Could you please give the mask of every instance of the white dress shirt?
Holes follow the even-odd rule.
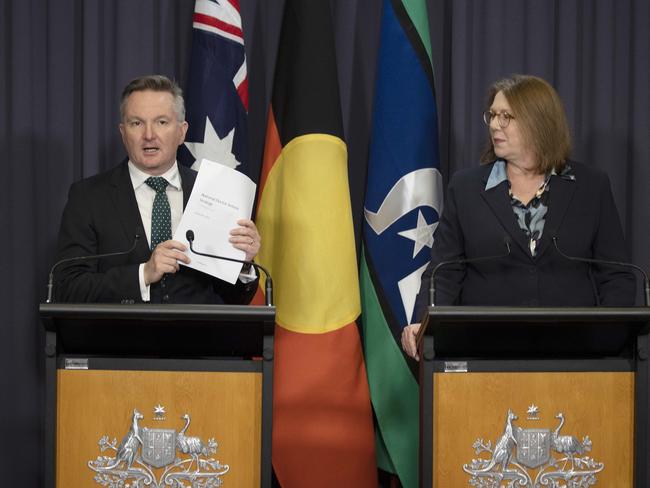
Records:
[[[144,227],[148,243],[151,244],[151,221],[153,202],[156,194],[155,190],[144,182],[151,176],[137,168],[130,160],[128,166],[130,175],[140,214]],[[169,170],[160,176],[164,178],[168,183],[166,191],[170,206],[171,212],[171,230],[173,235],[180,222],[183,212],[183,194],[180,175],[176,161]]]
[[[128,168],[143,226],[145,230],[147,241],[150,248],[151,242],[151,221],[153,201],[157,192],[145,182],[151,175],[142,171],[129,160]],[[166,179],[168,183],[166,190],[171,212],[171,218],[172,236],[179,223],[183,212],[183,194],[177,162],[174,162],[173,166],[166,172],[160,176]],[[139,283],[142,300],[146,302],[150,301],[150,285],[145,284],[144,275],[144,269],[145,263],[139,264]]]

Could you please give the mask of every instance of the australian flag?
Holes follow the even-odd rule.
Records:
[[[185,145],[179,152],[179,161],[198,170],[198,163],[205,158],[247,173],[247,136],[248,83],[246,59],[239,0],[196,0],[193,18],[193,36],[189,75],[186,90],[186,119],[189,124]]]

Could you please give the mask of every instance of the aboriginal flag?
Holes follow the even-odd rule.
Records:
[[[286,0],[268,124],[256,222],[263,238],[259,260],[268,265],[274,278],[277,313],[276,319],[273,436],[273,466],[282,487],[377,487],[373,424],[366,373],[356,321],[360,314],[360,299],[356,250],[349,190],[347,149],[343,134],[334,40],[329,0]]]

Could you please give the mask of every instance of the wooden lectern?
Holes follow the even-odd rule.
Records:
[[[274,308],[266,306],[41,304],[40,314],[46,333],[46,426],[45,487],[52,488],[107,486],[135,486],[160,487],[177,486],[270,487],[272,478],[271,457]]]
[[[480,487],[593,486],[624,488],[645,488],[650,486],[648,459],[649,352],[650,308],[513,308],[491,307],[430,307],[422,323],[426,329],[420,345],[420,406],[421,424],[420,447],[420,486],[440,488],[471,486]]]

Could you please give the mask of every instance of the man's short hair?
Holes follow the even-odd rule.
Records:
[[[182,90],[176,82],[163,75],[148,75],[131,80],[124,89],[121,96],[120,111],[121,119],[124,120],[125,114],[125,107],[127,99],[132,93],[142,91],[168,92],[174,97],[174,109],[177,115],[178,121],[181,122],[185,120],[185,108]]]

